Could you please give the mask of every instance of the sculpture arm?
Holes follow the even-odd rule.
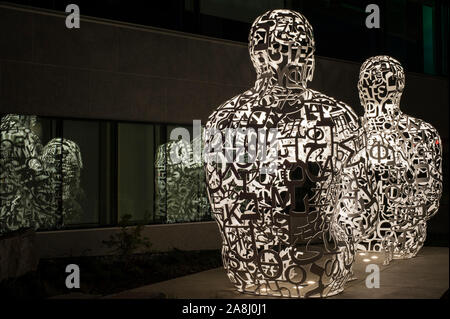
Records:
[[[350,234],[350,229],[356,244],[368,237],[375,231],[377,225],[379,208],[376,187],[375,174],[369,169],[366,158],[364,149],[361,149],[352,159],[352,161],[347,162],[342,171],[339,178],[339,186],[338,202],[336,206],[338,219],[342,223],[348,234]]]
[[[426,160],[428,164],[428,181],[426,185],[427,189],[426,194],[425,217],[428,219],[434,216],[439,209],[439,202],[442,195],[443,187],[442,162],[442,142],[438,132],[433,128],[431,127],[426,130],[426,137],[427,149]]]

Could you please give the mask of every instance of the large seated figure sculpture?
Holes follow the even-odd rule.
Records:
[[[423,245],[426,237],[426,221],[437,212],[442,191],[442,146],[438,132],[428,123],[404,114],[400,109],[400,101],[405,84],[405,75],[401,64],[396,60],[388,56],[374,56],[365,61],[361,67],[358,85],[360,99],[365,111],[362,121],[367,139],[367,149],[369,169],[376,175],[378,200],[380,207],[379,219],[376,231],[370,237],[363,241],[363,250],[387,252],[387,263],[393,258],[410,258],[416,255]]]
[[[205,129],[205,166],[209,199],[223,239],[222,253],[224,266],[231,281],[240,292],[253,294],[294,297],[325,297],[341,292],[350,275],[354,256],[352,231],[347,231],[345,223],[340,223],[338,205],[342,168],[355,154],[360,132],[357,117],[349,106],[322,93],[307,88],[307,84],[313,78],[315,46],[312,27],[302,14],[288,10],[273,10],[265,13],[256,19],[251,28],[249,39],[250,56],[257,73],[256,83],[253,87],[220,105],[210,116]]]

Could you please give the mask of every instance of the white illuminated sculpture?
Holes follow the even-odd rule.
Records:
[[[396,60],[388,56],[376,56],[368,59],[361,67],[358,85],[360,99],[365,111],[362,124],[367,139],[366,152],[368,156],[369,170],[375,174],[377,182],[377,193],[380,210],[376,231],[358,247],[363,250],[386,252],[386,264],[393,258],[398,259],[410,258],[416,255],[423,245],[426,237],[426,221],[438,211],[440,197],[442,193],[442,146],[438,132],[428,123],[404,114],[400,109],[400,100],[405,84],[405,76],[401,64]]]
[[[249,37],[250,56],[257,73],[255,86],[225,102],[210,115],[205,132],[205,166],[209,199],[223,240],[222,253],[224,266],[231,281],[238,291],[251,294],[294,297],[326,297],[341,292],[351,273],[354,256],[353,228],[349,223],[357,217],[339,211],[339,207],[345,206],[344,196],[354,209],[363,203],[358,212],[347,209],[357,215],[371,209],[374,201],[370,196],[358,198],[343,193],[352,184],[357,190],[368,182],[358,179],[354,184],[350,174],[359,170],[347,167],[347,178],[340,175],[347,162],[364,170],[366,165],[352,159],[363,147],[356,115],[349,106],[319,92],[306,88],[313,76],[315,47],[312,27],[302,14],[288,10],[272,10],[258,17],[252,25]],[[356,227],[362,238],[367,230]],[[373,218],[365,225],[369,232]]]

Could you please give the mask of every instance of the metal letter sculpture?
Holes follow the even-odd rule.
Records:
[[[368,168],[376,174],[378,200],[380,207],[379,221],[376,231],[367,239],[362,242],[359,248],[365,250],[387,252],[386,264],[392,259],[410,258],[416,255],[423,245],[426,237],[426,221],[437,212],[442,191],[442,146],[438,132],[428,123],[404,114],[400,109],[400,100],[405,84],[405,76],[401,64],[396,60],[388,56],[374,56],[364,62],[361,68],[358,86],[360,99],[365,111],[362,124],[367,137]]]
[[[258,17],[252,25],[249,37],[249,54],[258,75],[254,87],[222,104],[210,115],[205,132],[205,166],[209,199],[223,239],[222,253],[224,266],[230,279],[238,291],[251,294],[296,297],[325,297],[341,292],[350,275],[354,256],[352,232],[340,218],[338,209],[344,202],[339,199],[342,188],[340,173],[345,163],[349,162],[358,150],[364,148],[360,141],[357,117],[349,106],[319,92],[307,88],[307,83],[313,78],[315,48],[312,27],[303,15],[289,10],[272,10]]]

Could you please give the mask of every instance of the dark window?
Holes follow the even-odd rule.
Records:
[[[3,159],[1,176],[7,182],[0,192],[4,209],[11,207],[10,216],[18,216],[20,220],[12,220],[7,227],[11,230],[34,225],[41,230],[51,230],[65,228],[77,228],[107,226],[114,226],[124,215],[131,215],[131,222],[148,224],[187,222],[212,220],[207,197],[203,164],[195,159],[193,155],[192,126],[104,121],[48,118],[44,117],[12,115],[13,119],[8,122],[9,117],[2,117],[2,152],[10,150],[25,156]],[[22,123],[11,128],[3,129],[4,125],[14,122],[16,118],[22,119]],[[178,152],[183,155],[177,163],[172,159],[171,152]],[[18,140],[16,136],[27,141],[10,147],[10,141]],[[30,159],[37,160],[41,165],[26,166]],[[17,192],[9,196],[8,191],[15,183]],[[21,208],[14,204],[21,198],[25,206]],[[182,140],[175,129],[180,130],[186,140]],[[29,216],[21,218],[27,210],[33,213]],[[10,172],[6,170],[12,163],[15,169]]]

